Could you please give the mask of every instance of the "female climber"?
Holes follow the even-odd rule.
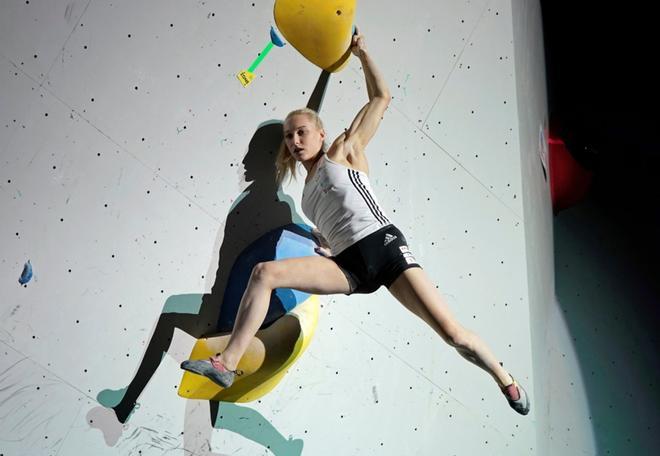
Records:
[[[284,122],[284,141],[277,159],[277,180],[280,185],[289,171],[295,177],[297,161],[302,163],[307,172],[302,199],[302,210],[318,228],[313,230],[321,245],[316,251],[320,255],[264,262],[255,265],[241,301],[227,349],[208,360],[183,361],[181,368],[205,376],[226,389],[233,383],[239,361],[264,320],[272,291],[277,288],[291,288],[314,294],[334,294],[373,293],[383,284],[397,300],[432,327],[440,336],[462,356],[492,376],[510,405],[517,412],[526,416],[531,404],[525,391],[502,366],[488,347],[476,334],[463,327],[454,317],[448,307],[410,251],[403,233],[393,225],[375,197],[367,175],[369,171],[365,149],[378,127],[391,99],[387,85],[366,49],[364,37],[357,30],[352,38],[351,52],[360,59],[365,77],[369,101],[359,112],[348,129],[326,148],[324,127],[315,111],[304,108],[289,113]]]

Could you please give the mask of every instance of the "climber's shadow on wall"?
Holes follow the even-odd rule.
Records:
[[[176,327],[197,339],[211,334],[230,333],[240,301],[236,292],[230,293],[232,282],[237,282],[237,274],[232,272],[250,265],[236,263],[249,261],[253,263],[275,259],[278,236],[271,236],[273,241],[260,242],[258,255],[241,255],[250,244],[278,227],[284,227],[302,236],[313,239],[309,231],[293,223],[300,218],[292,211],[293,205],[277,186],[275,160],[283,137],[281,121],[269,121],[260,125],[250,140],[248,150],[242,162],[245,170],[245,181],[251,184],[237,198],[226,219],[225,228],[219,253],[219,260],[216,277],[210,293],[173,295],[167,299],[134,377],[126,388],[118,391],[106,390],[99,393],[97,398],[101,404],[114,410],[119,422],[124,423],[135,409],[138,398],[155,372],[172,342]],[[319,111],[330,74],[323,71],[307,106]],[[272,300],[263,328],[269,326],[287,311],[276,298]],[[218,412],[217,402],[211,402],[211,422],[215,424]],[[247,283],[244,271],[241,280]]]
[[[161,362],[163,353],[167,352],[173,339],[175,327],[197,339],[210,334],[231,331],[229,324],[231,318],[221,308],[236,307],[236,303],[229,303],[223,306],[223,299],[232,269],[243,250],[253,241],[273,228],[292,223],[293,219],[291,209],[287,203],[279,199],[275,182],[274,163],[276,152],[282,139],[282,126],[280,122],[272,122],[260,126],[252,137],[247,153],[243,161],[246,181],[251,183],[237,199],[225,221],[225,228],[219,253],[219,260],[215,280],[210,294],[182,294],[168,297],[154,329],[141,362],[132,380],[126,389],[120,402],[113,407],[120,422],[125,422],[134,407],[137,400]],[[276,246],[264,246],[263,257],[274,256]]]

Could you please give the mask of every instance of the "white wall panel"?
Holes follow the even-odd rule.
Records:
[[[220,420],[210,423],[209,403],[178,398],[179,362],[187,357],[195,339],[181,327],[171,328],[173,341],[140,396],[139,407],[123,427],[98,398],[127,387],[160,326],[159,319],[183,295],[204,296],[206,305],[221,294],[234,257],[250,242],[275,226],[306,220],[300,209],[302,178],[276,192],[261,165],[260,156],[274,147],[276,124],[290,110],[306,104],[320,73],[289,45],[271,50],[248,89],[241,87],[234,74],[248,66],[266,44],[272,19],[272,0],[249,2],[63,2],[5,2],[0,8],[0,202],[4,229],[0,235],[0,343],[0,389],[21,390],[28,414],[48,419],[55,409],[40,406],[45,378],[52,378],[62,415],[43,446],[44,427],[26,425],[8,398],[0,403],[0,427],[17,432],[0,434],[2,454],[151,454],[402,455],[463,454],[536,454],[536,402],[529,417],[512,412],[491,378],[462,358],[383,289],[371,295],[325,297],[316,335],[308,350],[274,391],[252,404],[220,404]],[[511,6],[506,0],[450,2],[358,2],[356,20],[395,97],[367,151],[374,191],[459,320],[482,337],[534,397],[526,252]],[[359,62],[353,58],[346,69],[330,78],[321,112],[330,137],[338,135],[368,98]],[[24,288],[16,282],[28,258],[34,267],[35,277]],[[197,308],[178,316],[194,327]]]

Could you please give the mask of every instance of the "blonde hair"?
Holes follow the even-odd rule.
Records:
[[[297,161],[289,152],[286,146],[285,140],[283,139],[278,150],[278,153],[275,161],[276,169],[276,178],[277,186],[280,187],[287,176],[290,172],[289,183],[292,177],[297,181],[296,171]],[[287,115],[283,123],[283,127],[290,118],[296,115],[305,115],[312,121],[316,128],[323,130],[324,128],[323,124],[317,112],[308,108],[301,108],[292,111]],[[327,149],[327,145],[324,139],[322,147],[323,152]]]

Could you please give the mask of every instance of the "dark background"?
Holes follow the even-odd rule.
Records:
[[[658,110],[658,20],[650,10],[654,3],[628,2],[589,2],[557,0],[542,0],[549,111],[554,133],[564,140],[575,159],[593,173],[593,182],[585,198],[573,206],[560,211],[554,216],[553,231],[555,274],[555,295],[571,338],[585,391],[597,454],[624,455],[656,454],[659,443],[660,415],[657,405],[660,401],[660,274],[656,265],[660,259],[660,217],[657,175],[660,169]],[[575,437],[569,422],[550,430],[550,438],[557,442],[566,442],[566,450],[577,455],[579,448],[569,448]],[[577,373],[570,372],[559,390],[570,395],[573,390],[568,385],[578,384]]]
[[[660,158],[658,112],[658,58],[659,22],[651,11],[652,3],[620,3],[541,0],[542,7],[550,119],[555,132],[564,140],[575,159],[595,174],[588,198],[590,203],[604,212],[631,240],[641,271],[654,281],[660,282],[655,266],[660,252],[660,213],[657,199]]]

